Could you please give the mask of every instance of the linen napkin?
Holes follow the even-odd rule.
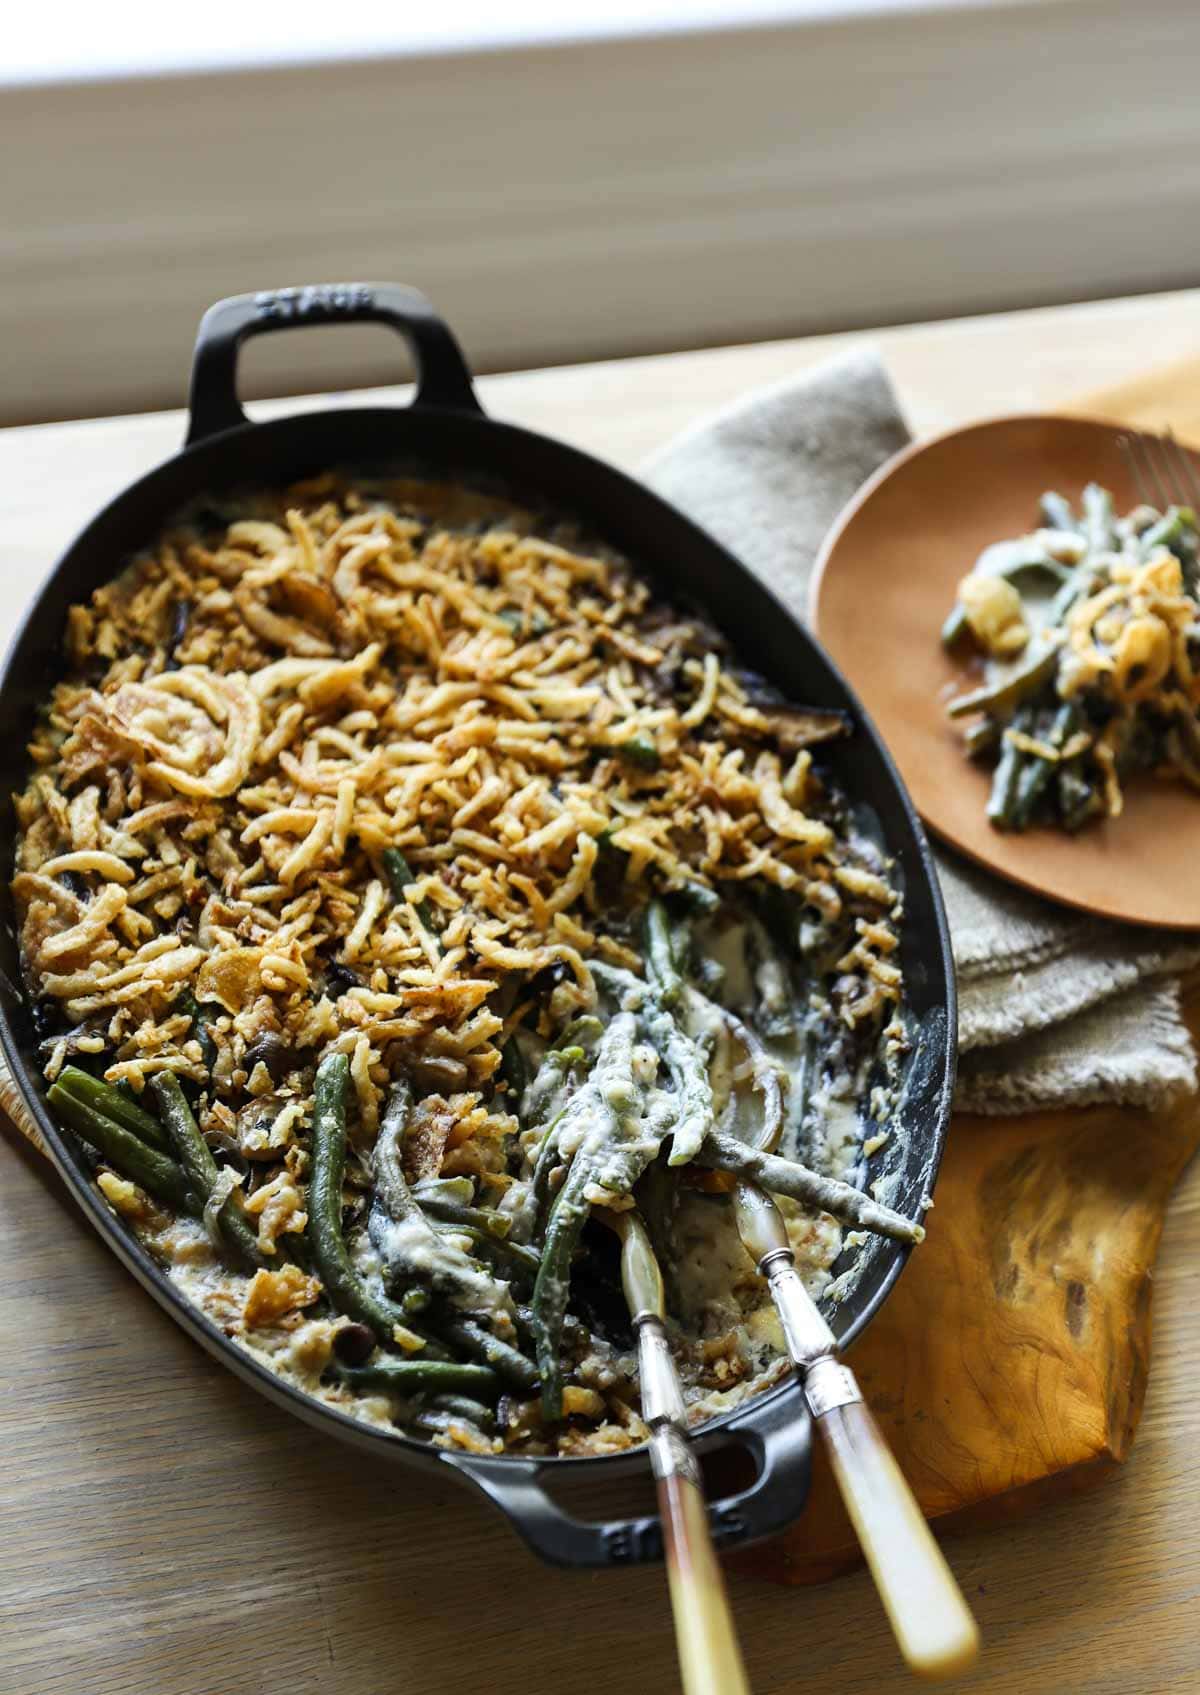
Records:
[[[1107,1101],[1153,1108],[1197,1087],[1196,1058],[1180,1009],[1178,974],[1200,963],[1197,937],[1120,925],[1071,912],[1002,882],[939,846],[934,853],[948,912],[960,995],[960,1072],[955,1104],[962,1110],[996,1114]],[[809,374],[760,391],[687,431],[642,468],[649,483],[742,558],[798,616],[806,616],[808,583],[820,544],[839,511],[867,477],[910,439],[897,400],[879,357],[869,347],[838,358]]]

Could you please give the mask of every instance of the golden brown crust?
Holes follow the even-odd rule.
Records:
[[[808,750],[782,735],[712,632],[657,605],[624,561],[534,533],[528,515],[433,485],[391,483],[368,494],[332,477],[256,500],[218,527],[183,524],[67,617],[72,671],[55,689],[31,748],[34,774],[17,803],[21,834],[15,883],[27,984],[73,1028],[49,1047],[49,1078],[76,1052],[100,1056],[103,1076],[141,1088],[159,1070],[202,1085],[200,1123],[211,1144],[248,1166],[243,1195],[268,1259],[304,1229],[312,1072],[331,1050],[350,1058],[352,1153],[369,1155],[388,1083],[403,1072],[418,1095],[404,1154],[409,1179],[470,1175],[500,1196],[524,1157],[498,1072],[503,1044],[522,1023],[546,1036],[595,1000],[591,958],[641,969],[625,920],[649,893],[688,884],[737,890],[756,880],[796,892],[826,919],[847,918],[840,1016],[851,1026],[897,1002],[893,893],[881,875],[848,857],[822,805]],[[244,1281],[205,1269],[205,1303],[243,1342],[280,1351],[321,1286],[284,1263]],[[588,1386],[571,1390],[581,1422],[565,1438],[575,1451],[605,1451],[641,1440],[640,1420]],[[723,1353],[711,1362],[710,1386],[729,1388],[740,1369]],[[413,880],[397,891],[385,855],[402,851]],[[125,1186],[109,1197],[130,1216],[141,1203]],[[550,990],[534,995],[526,985],[550,968]]]

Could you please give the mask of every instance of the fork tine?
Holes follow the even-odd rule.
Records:
[[[1150,446],[1157,438],[1139,433],[1131,433],[1122,439],[1132,467],[1140,502],[1162,509],[1171,504],[1169,492],[1161,482],[1157,462]]]
[[[1147,437],[1147,445],[1150,457],[1155,467],[1156,480],[1162,495],[1161,507],[1164,511],[1172,505],[1182,504],[1183,498],[1177,491],[1175,482],[1176,474],[1165,436],[1155,434]]]
[[[1157,507],[1163,511],[1172,506],[1188,506],[1200,512],[1200,475],[1190,455],[1168,426],[1162,436],[1132,431],[1119,437],[1118,445],[1131,470],[1139,501]]]
[[[1152,434],[1140,437],[1158,495],[1155,504],[1164,512],[1175,502],[1172,487],[1171,471],[1162,437]]]
[[[1200,477],[1190,456],[1177,439],[1169,426],[1165,433],[1166,448],[1175,465],[1176,471],[1176,482],[1181,492],[1181,499],[1176,503],[1189,505],[1193,510],[1200,510]]]
[[[1126,461],[1134,481],[1139,504],[1150,504],[1149,491],[1144,478],[1139,457],[1134,444],[1134,437],[1128,434],[1122,434],[1118,439],[1118,447]]]

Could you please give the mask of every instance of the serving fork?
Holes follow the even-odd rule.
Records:
[[[1119,445],[1128,463],[1141,502],[1163,510],[1171,506],[1189,507],[1200,513],[1200,477],[1189,455],[1178,440],[1169,426],[1162,434],[1132,432],[1120,438]]]
[[[644,1419],[650,1428],[650,1453],[664,1535],[668,1581],[684,1695],[750,1695],[722,1572],[713,1547],[699,1466],[690,1444],[682,1392],[668,1342],[663,1279],[648,1233],[637,1210],[613,1212],[601,1208],[596,1214],[616,1232],[621,1242],[621,1282],[637,1339]]]

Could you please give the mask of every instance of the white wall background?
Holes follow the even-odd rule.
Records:
[[[222,32],[220,13],[175,8],[164,36],[123,31],[120,10],[95,9],[92,37],[61,28],[57,54],[41,30],[8,20],[0,101],[0,422],[179,404],[198,315],[218,295],[286,284],[371,277],[411,281],[435,298],[480,368],[497,369],[1200,282],[1200,4],[1182,0],[984,0],[972,5],[764,3],[736,28],[718,27],[719,0],[659,0],[614,10],[591,0],[554,33],[548,0],[514,1],[488,47],[463,47],[466,11],[445,6],[422,38],[363,34],[379,17],[304,33],[284,9],[249,7],[243,34]],[[401,356],[384,331],[350,328],[260,341],[247,356],[246,393],[386,381],[402,374]],[[184,71],[178,23],[205,37],[191,46],[220,70]],[[273,45],[264,18],[296,62],[264,67]]]

